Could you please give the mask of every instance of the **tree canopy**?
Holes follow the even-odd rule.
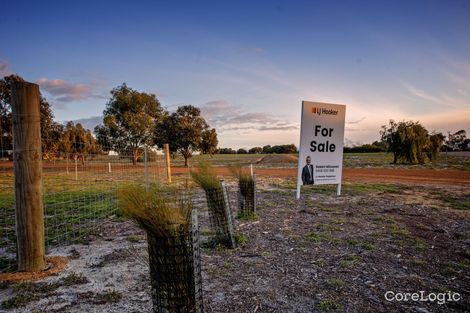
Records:
[[[217,153],[222,154],[237,154],[237,151],[231,148],[219,148],[217,151]]]
[[[157,146],[163,148],[164,143],[169,143],[170,151],[181,153],[185,160],[185,166],[188,166],[188,159],[191,158],[194,151],[208,150],[215,151],[214,145],[217,141],[215,129],[210,129],[206,121],[201,115],[200,109],[191,105],[180,106],[174,113],[165,115],[161,121],[156,126],[154,141]],[[203,144],[203,136],[212,137],[210,142]],[[207,135],[203,135],[207,132],[211,132]]]
[[[71,121],[66,124],[64,131],[61,136],[60,143],[60,151],[66,154],[67,158],[80,159],[84,161],[87,154],[96,154],[100,152],[100,147],[97,143],[95,139],[92,135],[90,130],[86,129],[79,123],[75,124]]]
[[[426,155],[431,160],[435,159],[442,146],[444,137],[441,133],[429,135],[428,131],[418,122],[410,121],[395,122],[394,120],[390,120],[388,125],[383,125],[380,132],[381,136],[381,140],[385,143],[389,151],[393,152],[394,158],[393,163],[395,164],[399,161],[413,164],[417,163],[422,164],[426,162]]]
[[[133,164],[137,163],[139,147],[152,143],[154,134],[154,125],[162,118],[163,110],[158,100],[155,95],[137,91],[128,87],[124,82],[122,85],[115,88],[111,91],[111,97],[107,104],[103,114],[103,125],[95,128],[95,132],[101,143],[104,142],[111,146],[106,149],[112,149],[122,153],[126,150],[130,150],[132,154]]]
[[[261,147],[254,147],[250,149],[249,149],[248,153],[251,154],[258,154],[263,153],[263,148]]]
[[[0,154],[5,154],[7,150],[12,150],[12,130],[11,95],[11,83],[19,81],[25,81],[19,75],[9,75],[0,80],[0,130],[1,150]],[[54,116],[50,105],[44,97],[40,94],[40,117],[41,141],[42,150],[44,158],[52,158],[57,151],[59,141],[63,126],[53,120]]]
[[[448,137],[446,143],[446,149],[451,151],[458,150],[465,150],[467,149],[467,145],[470,141],[466,136],[466,131],[464,130],[460,130],[454,133],[448,132]]]
[[[284,145],[275,145],[273,146],[267,145],[262,148],[262,152],[268,154],[290,154],[297,153],[297,147],[293,144],[286,144]]]
[[[216,131],[215,127],[211,129],[207,129],[202,132],[201,144],[200,147],[201,153],[206,154],[212,155],[216,153],[217,152],[218,140]]]

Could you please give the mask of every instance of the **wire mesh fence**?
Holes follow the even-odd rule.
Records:
[[[67,148],[55,140],[42,145],[56,146],[54,153],[43,154],[43,197],[46,251],[55,246],[87,241],[99,235],[104,221],[110,217],[118,215],[117,190],[122,184],[133,183],[145,184],[149,188],[157,188],[167,182],[165,156],[154,147],[150,147],[134,149],[101,145],[100,149],[84,150],[85,143],[75,142]],[[15,261],[16,257],[15,206],[13,146],[2,145],[0,156],[0,272],[12,271],[16,269]],[[208,208],[210,226],[214,234],[215,241],[230,247],[235,247],[234,215],[232,210],[236,205],[230,205],[230,200],[236,201],[236,196],[229,199],[227,187],[222,183],[215,190],[205,191],[204,207]],[[189,174],[179,181],[189,184],[190,179]]]
[[[118,213],[116,191],[121,184],[133,182],[146,183],[148,187],[161,184],[163,178],[164,160],[162,155],[158,155],[155,148],[144,148],[137,151],[119,149],[119,153],[109,147],[106,152],[94,153],[71,151],[66,151],[59,149],[53,154],[43,155],[43,198],[46,248],[88,240],[93,235],[99,235],[102,221]],[[16,247],[15,214],[14,168],[12,147],[3,146],[0,155],[0,227],[0,271],[10,271],[15,270]],[[49,145],[58,145],[58,142],[50,142]],[[77,143],[73,144],[78,147],[85,144]]]

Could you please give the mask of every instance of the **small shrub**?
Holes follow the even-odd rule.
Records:
[[[78,259],[80,257],[80,253],[74,248],[73,248],[69,251],[70,255],[70,258],[73,259]]]
[[[136,185],[125,185],[118,190],[118,204],[124,215],[134,220],[144,229],[153,233],[164,236],[178,232],[181,228],[186,229],[190,226],[190,222],[192,210],[192,204],[189,196],[180,194],[176,188],[169,188],[147,192],[144,187]]]
[[[256,212],[248,211],[239,211],[237,215],[237,219],[245,221],[255,221],[259,219],[259,217],[257,213]]]
[[[340,266],[343,268],[349,268],[355,265],[361,261],[362,259],[361,257],[353,254],[347,256],[340,261]]]
[[[338,288],[342,288],[346,283],[343,279],[339,278],[333,278],[328,280],[328,284],[333,287]]]
[[[6,289],[9,288],[9,287],[11,283],[8,281],[0,281],[0,290]]]
[[[235,236],[235,239],[237,246],[243,246],[247,244],[249,240],[247,236],[244,234],[240,233]]]
[[[24,306],[33,301],[36,301],[40,299],[40,298],[39,294],[24,293],[20,293],[2,302],[0,307],[3,309],[10,309],[19,308]]]
[[[318,232],[310,231],[306,236],[307,239],[315,243],[319,243],[326,242],[335,244],[340,242],[340,239],[333,237],[332,235],[320,232]]]
[[[131,242],[132,243],[136,243],[140,241],[141,239],[141,237],[136,235],[130,235],[127,237],[127,241]]]
[[[342,308],[342,306],[334,301],[332,300],[323,300],[319,302],[318,306],[317,306],[319,310],[325,311],[332,310],[338,310]]]
[[[60,287],[60,283],[53,283],[49,284],[45,283],[23,282],[14,286],[13,289],[19,293],[24,294],[48,293],[53,291]]]
[[[74,285],[85,284],[90,282],[87,277],[85,277],[82,273],[76,274],[74,271],[67,276],[62,279],[62,286],[68,287]]]
[[[105,293],[98,296],[100,298],[107,303],[115,303],[119,302],[122,298],[122,294],[119,292],[113,289],[107,289]]]
[[[251,174],[244,171],[241,166],[231,166],[230,170],[234,176],[238,178],[239,192],[239,212],[256,212],[255,193],[255,180]]]

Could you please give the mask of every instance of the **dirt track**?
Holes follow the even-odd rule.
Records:
[[[343,177],[345,181],[354,182],[371,182],[394,183],[436,184],[457,184],[470,185],[470,171],[448,170],[420,169],[393,169],[371,168],[345,168],[343,171]],[[256,174],[264,176],[289,177],[295,177],[297,174],[297,169],[293,168],[255,168]],[[171,172],[175,174],[187,173],[188,169],[180,167],[174,167]],[[216,168],[219,175],[230,175],[228,168]]]

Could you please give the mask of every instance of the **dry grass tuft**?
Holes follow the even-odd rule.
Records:
[[[187,191],[182,192],[176,188],[167,187],[158,190],[146,191],[144,186],[133,184],[127,184],[118,189],[118,205],[124,215],[136,221],[144,229],[149,232],[162,236],[166,236],[189,228],[191,224],[191,219],[192,207],[191,198]]]
[[[233,166],[229,168],[230,172],[237,178],[239,183],[240,193],[245,197],[249,196],[249,194],[252,190],[253,182],[253,178],[250,173],[249,171],[245,170],[239,165],[235,166]]]
[[[208,163],[204,162],[201,162],[198,167],[197,171],[191,171],[191,176],[194,182],[206,191],[220,188],[220,181],[217,176],[215,169]]]

